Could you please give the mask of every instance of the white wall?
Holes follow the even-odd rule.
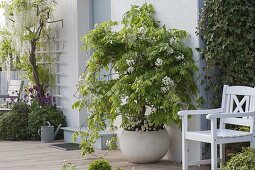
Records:
[[[89,0],[58,0],[58,3],[55,14],[55,18],[56,20],[60,19],[64,19],[64,27],[58,31],[60,31],[60,39],[64,39],[64,53],[61,54],[60,61],[67,63],[60,66],[60,72],[66,75],[60,77],[60,81],[64,86],[60,88],[60,93],[65,96],[61,99],[61,105],[64,106],[63,111],[66,116],[67,120],[67,125],[73,127],[80,127],[84,120],[83,115],[85,115],[84,111],[80,112],[77,110],[73,110],[72,107],[73,104],[77,99],[73,96],[76,92],[77,87],[76,86],[80,73],[84,70],[85,66],[86,55],[80,51],[81,43],[80,39],[84,34],[88,32],[89,28]]]
[[[96,24],[96,23],[98,24],[104,22],[108,20],[110,20],[111,16],[111,0],[92,0],[93,4],[93,23]]]
[[[92,28],[94,23],[100,23],[109,19],[111,14],[110,9],[110,0],[104,0],[103,2],[100,0],[58,0],[57,8],[55,14],[55,20],[64,19],[64,27],[60,31],[60,39],[66,40],[64,42],[65,46],[64,50],[65,52],[61,54],[61,61],[65,62],[65,65],[60,65],[60,72],[65,74],[67,76],[61,76],[60,81],[65,87],[61,87],[60,91],[64,96],[61,100],[61,105],[64,106],[63,111],[66,116],[67,120],[67,125],[70,127],[76,127],[87,126],[85,121],[87,116],[86,108],[82,111],[74,110],[72,108],[73,103],[78,99],[72,96],[75,94],[79,98],[79,93],[76,93],[77,87],[76,85],[80,75],[83,73],[86,65],[86,62],[89,56],[86,52],[81,50],[83,43],[80,39]]]
[[[186,44],[193,49],[194,56],[193,57],[197,65],[201,68],[202,64],[200,60],[201,56],[196,52],[195,48],[199,48],[201,43],[198,36],[197,38],[196,34],[196,29],[198,21],[200,6],[201,0],[112,0],[111,7],[111,16],[113,21],[119,21],[122,19],[122,15],[128,10],[130,9],[130,5],[141,5],[146,2],[153,4],[156,11],[155,17],[162,22],[160,24],[165,24],[168,28],[172,28],[183,29],[189,32],[190,36],[189,40],[186,41]],[[169,125],[168,129],[170,137],[170,146],[169,150],[170,152],[166,155],[172,160],[181,161],[181,131],[174,125]],[[190,156],[190,160],[200,159],[201,147],[200,143],[194,143],[190,142],[190,153],[193,153]],[[191,129],[201,129],[200,125],[201,121],[200,117],[193,117],[191,121],[190,120],[191,125]],[[203,88],[199,85],[200,83],[198,82],[199,90],[203,95]]]

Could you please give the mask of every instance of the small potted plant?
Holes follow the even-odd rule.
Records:
[[[145,4],[140,7],[134,6],[124,14],[122,22],[122,27],[118,32],[111,29],[119,23],[110,21],[99,25],[83,38],[85,50],[94,50],[87,64],[87,69],[81,77],[79,81],[78,89],[82,97],[74,104],[74,108],[83,109],[85,106],[90,114],[88,121],[89,132],[85,134],[86,137],[82,143],[83,153],[88,153],[93,151],[92,144],[98,136],[98,131],[103,130],[113,125],[117,118],[121,116],[121,126],[124,130],[121,136],[120,144],[123,154],[129,158],[132,162],[142,163],[146,163],[158,161],[166,154],[169,144],[169,139],[168,134],[164,126],[167,123],[179,123],[179,118],[177,112],[181,109],[195,109],[193,97],[197,94],[197,88],[193,78],[197,68],[192,58],[192,50],[184,45],[182,40],[188,37],[188,33],[186,31],[174,29],[169,30],[164,26],[160,26],[159,21],[155,20],[154,15],[154,7],[150,4]]]

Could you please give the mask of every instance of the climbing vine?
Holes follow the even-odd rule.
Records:
[[[224,84],[233,85],[238,85],[255,86],[255,14],[255,0],[233,0],[229,1],[221,0],[206,0],[205,3],[204,8],[201,14],[201,19],[199,23],[199,31],[205,43],[205,47],[202,51],[207,63],[207,70],[209,71],[208,78],[211,89],[214,95],[213,97],[216,105],[220,103],[219,99],[221,99],[221,91]]]

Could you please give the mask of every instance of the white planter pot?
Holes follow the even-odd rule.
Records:
[[[156,162],[163,158],[166,154],[168,150],[169,146],[169,136],[167,130],[155,131],[144,132],[128,131],[123,130],[123,131],[120,138],[120,147],[124,156],[134,163],[149,163]]]

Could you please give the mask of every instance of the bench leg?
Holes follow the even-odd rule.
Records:
[[[221,167],[224,165],[225,161],[225,144],[220,144],[220,155]]]
[[[213,142],[211,144],[211,170],[217,170],[217,143]]]
[[[185,140],[182,140],[183,144],[182,142],[182,170],[188,170],[188,149],[187,140],[183,139]]]

